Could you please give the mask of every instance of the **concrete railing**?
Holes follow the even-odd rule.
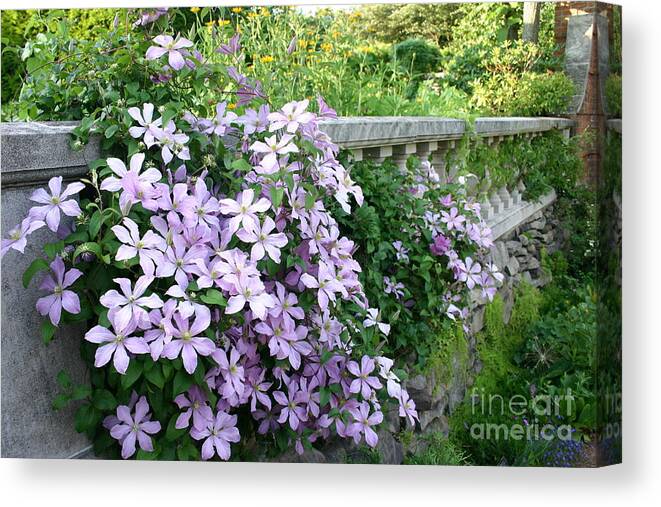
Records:
[[[46,347],[41,342],[38,317],[35,310],[35,302],[41,295],[35,282],[27,290],[22,287],[22,274],[33,259],[39,256],[43,245],[54,240],[52,233],[42,229],[31,235],[25,255],[10,252],[2,261],[2,394],[2,457],[69,457],[78,455],[89,447],[85,437],[74,432],[73,407],[56,413],[51,408],[51,402],[59,390],[56,380],[57,371],[65,369],[76,382],[83,382],[87,373],[78,353],[83,329],[63,328],[52,343]],[[81,151],[70,150],[70,134],[76,123],[47,122],[0,124],[0,175],[3,236],[26,215],[31,204],[29,198],[34,189],[45,186],[50,176],[59,175],[72,179],[86,175],[88,163],[102,156],[98,140],[93,140]],[[446,155],[468,131],[463,120],[425,117],[398,117],[394,118],[346,118],[323,122],[323,128],[338,145],[351,151],[355,160],[372,158],[379,162],[390,156],[402,168],[410,155],[431,156],[435,168],[446,177],[451,169],[446,167]],[[553,192],[534,204],[521,200],[521,189],[492,189],[488,181],[480,181],[474,190],[482,197],[484,211],[496,237],[507,234],[554,200]],[[574,123],[568,120],[549,118],[484,118],[474,122],[472,132],[493,144],[515,137],[534,137],[552,129],[560,129],[568,134]]]

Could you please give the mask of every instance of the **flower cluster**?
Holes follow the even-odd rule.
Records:
[[[133,122],[127,134],[145,148],[124,159],[109,157],[94,184],[101,199],[84,207],[104,214],[107,229],[102,242],[112,269],[111,286],[95,297],[86,285],[80,292],[100,316],[84,337],[94,348],[94,365],[124,376],[153,362],[160,371],[179,370],[191,383],[171,401],[170,409],[159,407],[155,414],[176,410],[175,427],[201,443],[200,458],[230,459],[232,445],[241,441],[237,419],[248,414],[257,435],[283,434],[301,454],[307,445],[334,434],[373,446],[378,443],[376,428],[383,419],[382,405],[389,398],[398,403],[401,417],[417,420],[415,405],[401,386],[390,359],[365,353],[360,346],[362,333],[371,327],[387,335],[391,327],[370,307],[358,277],[362,267],[353,259],[354,243],[343,235],[323,200],[331,195],[347,213],[363,200],[362,191],[337,159],[338,149],[318,127],[319,119],[335,113],[319,98],[320,115],[308,110],[309,101],[292,102],[273,112],[266,104],[238,115],[229,110],[225,101],[217,104],[210,119],[188,110],[166,122],[150,102],[127,110]],[[120,444],[123,459],[133,455],[138,444],[144,453],[153,451],[152,438],[167,421],[150,421],[148,394],[141,387],[139,401],[119,407],[103,424]],[[23,251],[26,235],[44,225],[57,231],[61,213],[87,220],[73,196],[85,187],[75,182],[62,191],[60,179],[51,180],[51,193],[40,190],[31,197],[39,204],[6,246]],[[58,326],[62,308],[71,314],[80,313],[80,300],[70,286],[97,262],[96,257],[69,256],[77,267],[66,270],[62,255],[51,263],[53,274],[40,286],[51,294],[39,300],[36,308]],[[159,35],[146,54],[148,60],[167,56],[171,69],[180,70],[186,64],[188,41]],[[193,138],[202,148],[191,149]],[[115,211],[106,215],[103,204]],[[226,154],[219,164],[218,152]]]

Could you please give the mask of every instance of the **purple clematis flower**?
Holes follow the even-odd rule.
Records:
[[[240,34],[236,33],[228,42],[227,44],[221,44],[216,51],[219,53],[227,55],[233,55],[238,53],[241,49],[240,38]]]
[[[255,262],[261,260],[267,254],[275,262],[280,264],[280,249],[284,247],[288,241],[286,235],[280,232],[271,233],[277,227],[272,218],[267,216],[262,225],[253,223],[247,228],[243,228],[236,233],[237,237],[246,243],[253,243],[251,251],[251,260]]]
[[[369,406],[367,403],[363,403],[358,407],[350,410],[350,412],[356,420],[351,425],[351,433],[357,436],[364,432],[365,439],[368,446],[375,447],[378,442],[378,436],[371,426],[376,426],[383,421],[383,414],[379,411],[375,412],[371,415],[369,415]]]
[[[36,309],[42,316],[49,315],[50,320],[54,326],[59,325],[62,308],[72,314],[78,314],[80,311],[80,301],[78,295],[70,290],[64,290],[73,284],[83,273],[77,269],[73,268],[66,272],[64,262],[58,255],[50,265],[53,276],[49,275],[44,279],[39,289],[51,291],[51,295],[39,299],[36,304]]]
[[[236,428],[237,416],[228,414],[219,410],[214,420],[210,423],[202,430],[192,429],[190,435],[197,440],[207,439],[203,442],[201,455],[203,460],[207,460],[213,457],[216,452],[222,460],[229,460],[231,453],[230,442],[235,443],[240,441],[240,435],[238,429]]]
[[[116,315],[108,315],[109,319],[114,332],[100,325],[95,326],[86,333],[85,338],[87,341],[102,345],[96,350],[95,359],[95,367],[101,367],[105,365],[113,358],[113,364],[118,373],[125,374],[128,368],[130,360],[128,352],[135,354],[144,354],[149,353],[150,349],[146,341],[141,337],[135,337],[131,335],[136,329],[136,323],[129,321],[128,325],[122,326],[118,321]]]
[[[350,361],[347,365],[347,369],[357,378],[352,381],[349,389],[351,393],[360,393],[366,400],[370,399],[373,389],[378,389],[382,388],[382,384],[376,376],[369,376],[375,370],[375,361],[366,355],[364,355],[361,360],[360,367],[356,361]]]
[[[153,452],[153,445],[152,440],[149,435],[153,435],[161,430],[161,424],[157,421],[151,421],[151,416],[149,413],[149,406],[145,396],[141,396],[135,407],[135,414],[131,417],[131,411],[128,406],[122,405],[118,407],[116,412],[119,423],[113,427],[110,431],[111,436],[120,442],[122,446],[121,454],[123,459],[131,457],[136,451],[136,440],[142,450],[149,452]]]
[[[181,70],[185,65],[185,57],[188,53],[184,49],[193,46],[193,42],[185,38],[178,38],[175,40],[172,36],[166,35],[158,35],[153,40],[156,45],[149,47],[145,55],[146,60],[154,60],[160,58],[166,54],[168,55],[168,62],[171,67],[176,70]]]
[[[69,184],[62,192],[62,184],[63,178],[59,176],[50,179],[48,185],[51,192],[50,196],[44,189],[38,189],[33,192],[30,198],[33,201],[43,205],[31,208],[29,215],[33,220],[41,221],[45,221],[51,231],[57,232],[60,222],[60,212],[72,217],[77,217],[81,215],[82,211],[76,201],[70,197],[78,193],[84,188],[84,183],[76,182]]]
[[[222,391],[222,396],[227,399],[235,395],[242,397],[244,390],[244,368],[239,364],[241,356],[236,348],[232,348],[228,359],[227,353],[222,349],[217,349],[213,354],[213,359],[220,365],[220,372],[225,381]]]
[[[268,118],[271,123],[268,131],[273,132],[285,128],[288,133],[292,134],[296,132],[301,125],[305,125],[315,119],[315,114],[305,111],[309,104],[308,99],[298,102],[294,101],[284,105],[281,111],[270,113]]]
[[[129,164],[130,170],[127,169],[124,163],[120,159],[114,158],[108,158],[106,162],[116,176],[107,177],[102,182],[100,188],[106,191],[115,192],[122,191],[119,202],[122,212],[126,215],[130,209],[131,205],[140,202],[148,209],[156,210],[159,207],[155,199],[158,195],[153,185],[161,179],[161,173],[155,168],[148,168],[144,172],[140,172],[146,155],[142,153],[136,153],[131,158]]]
[[[146,276],[153,276],[155,270],[155,266],[160,264],[163,255],[161,250],[165,250],[166,244],[164,239],[152,231],[147,231],[141,239],[137,223],[127,217],[123,219],[124,226],[116,225],[111,228],[115,235],[123,244],[118,250],[116,256],[117,261],[128,260],[138,256],[140,265]]]
[[[250,146],[250,149],[256,153],[260,153],[264,155],[261,164],[265,167],[272,167],[277,165],[277,155],[283,155],[289,153],[294,153],[299,151],[298,147],[293,143],[290,143],[295,136],[288,134],[284,134],[279,141],[276,135],[274,135],[265,139],[265,142],[257,141]]]
[[[261,198],[254,202],[255,196],[253,189],[247,189],[242,191],[238,200],[228,199],[223,199],[219,201],[220,205],[220,212],[224,215],[231,217],[228,223],[232,235],[242,226],[245,228],[260,223],[256,213],[262,213],[268,210],[271,206],[271,202],[265,198]]]
[[[139,138],[144,136],[144,143],[148,149],[156,143],[155,136],[162,124],[162,118],[153,119],[154,105],[150,103],[145,103],[143,106],[142,111],[137,107],[132,107],[127,110],[129,115],[140,125],[129,128],[129,134],[134,138]]]
[[[430,246],[430,250],[433,254],[437,256],[441,256],[445,254],[450,248],[451,244],[451,240],[440,233],[435,236],[433,243]]]
[[[3,257],[10,248],[18,251],[23,254],[27,243],[27,238],[31,233],[44,226],[46,223],[40,220],[35,220],[31,217],[28,216],[18,225],[10,230],[7,239],[3,239],[0,252],[0,257]]]
[[[206,261],[207,251],[203,245],[198,244],[188,248],[185,240],[182,235],[174,235],[172,238],[172,246],[167,248],[161,263],[156,270],[156,277],[169,277],[173,275],[179,287],[185,290],[189,284],[188,275],[197,273],[198,269],[198,260]]]
[[[300,424],[308,419],[305,407],[303,405],[306,400],[305,392],[298,390],[297,382],[293,381],[288,384],[288,395],[281,391],[275,391],[273,394],[275,401],[283,407],[278,418],[278,422],[282,424],[288,421],[292,430],[296,431]]]
[[[179,429],[186,428],[190,425],[191,415],[193,420],[193,428],[200,430],[204,430],[209,423],[213,420],[213,413],[211,408],[208,404],[207,397],[199,386],[193,385],[188,391],[177,396],[174,401],[180,409],[187,409],[179,415],[175,423],[175,428]]]
[[[268,125],[269,106],[266,103],[260,106],[259,111],[255,111],[254,109],[247,109],[244,114],[237,119],[236,123],[244,126],[244,134],[249,135],[265,131]]]
[[[189,374],[193,374],[198,364],[198,354],[204,356],[208,356],[212,354],[216,348],[213,341],[205,337],[198,336],[206,330],[210,324],[210,312],[208,308],[198,305],[195,309],[195,317],[192,325],[189,321],[189,317],[185,317],[178,311],[174,313],[172,321],[168,324],[173,340],[164,346],[163,355],[171,360],[181,355],[185,369]]]
[[[450,212],[442,211],[441,213],[442,217],[440,221],[446,224],[448,230],[452,230],[454,229],[460,231],[464,228],[463,224],[466,220],[464,216],[459,214],[459,210],[455,207],[451,207]]]
[[[153,277],[144,275],[140,277],[136,282],[133,288],[130,280],[126,278],[116,278],[112,280],[120,286],[122,294],[113,289],[105,293],[100,299],[100,303],[109,309],[108,317],[116,315],[118,327],[122,329],[126,328],[131,320],[137,325],[144,329],[149,329],[151,325],[149,317],[146,308],[153,309],[163,307],[163,302],[157,294],[153,294],[149,296],[143,296],[147,289],[154,279]]]
[[[274,298],[269,294],[265,292],[265,288],[262,282],[256,278],[241,274],[237,279],[236,286],[237,294],[230,297],[225,312],[228,314],[233,314],[239,312],[245,307],[246,303],[249,304],[251,310],[258,319],[262,320],[266,317],[267,309],[272,308],[275,304]]]

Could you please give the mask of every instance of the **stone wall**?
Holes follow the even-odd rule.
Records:
[[[35,302],[40,295],[35,282],[26,291],[21,282],[22,272],[39,255],[44,244],[56,240],[50,231],[40,230],[31,236],[24,257],[12,251],[2,261],[2,393],[2,457],[30,457],[53,458],[85,455],[89,447],[85,437],[75,432],[73,419],[74,407],[58,412],[52,410],[51,403],[59,389],[56,382],[57,371],[67,370],[76,382],[82,382],[88,373],[78,354],[83,329],[62,329],[48,347],[41,342],[39,326],[41,321],[35,310]],[[24,124],[0,124],[2,159],[0,166],[3,234],[22,220],[30,206],[29,197],[34,189],[45,186],[51,176],[61,175],[70,180],[86,175],[88,163],[100,157],[99,141],[94,139],[82,151],[74,152],[69,149],[70,133],[76,124],[47,122]],[[325,122],[324,128],[335,142],[352,152],[354,159],[391,157],[399,164],[410,155],[431,156],[437,168],[444,170],[444,156],[469,129],[462,120],[426,117],[409,118],[346,118]],[[480,184],[481,192],[489,198],[483,208],[499,245],[495,261],[504,263],[500,268],[518,271],[510,279],[538,278],[539,271],[534,258],[548,232],[539,217],[555,198],[554,192],[535,202],[522,201],[520,189],[492,189],[483,180]],[[469,338],[467,345],[468,362],[464,357],[453,357],[451,377],[442,384],[436,378],[419,376],[409,379],[408,388],[421,409],[421,431],[409,444],[408,451],[425,445],[420,436],[431,432],[447,432],[447,414],[461,401],[479,363],[475,357],[475,339]],[[568,133],[575,123],[561,118],[486,118],[475,121],[474,132],[491,144],[515,137],[529,138],[553,129],[560,129]],[[399,440],[400,420],[396,413],[390,413],[380,438],[379,449],[385,462],[401,462],[405,449]],[[302,458],[291,456],[291,460],[339,461],[341,457],[359,462],[361,450],[344,444],[330,444],[324,453],[309,453]],[[520,236],[529,222],[530,241],[524,246]]]

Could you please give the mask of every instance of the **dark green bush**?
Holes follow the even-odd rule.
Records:
[[[622,76],[615,74],[610,74],[606,81],[605,89],[607,113],[610,117],[621,118],[622,114]]]

